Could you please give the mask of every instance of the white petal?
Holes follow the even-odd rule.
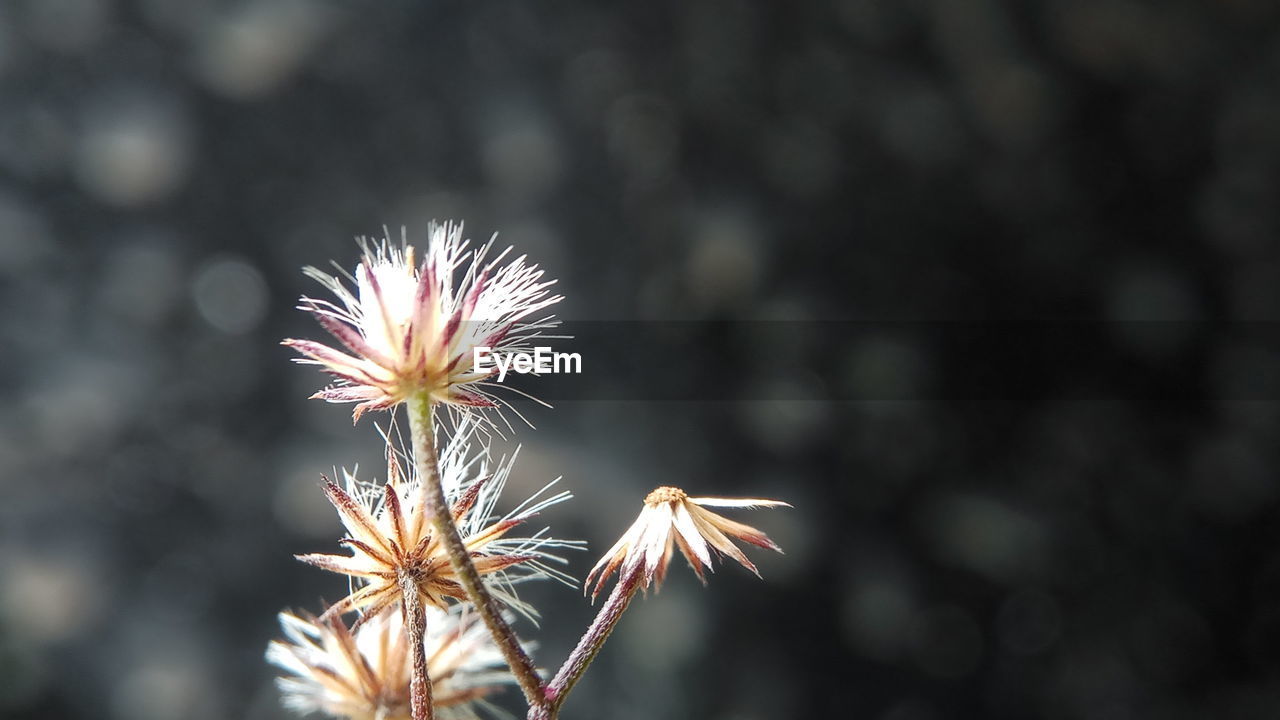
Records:
[[[794,507],[788,503],[780,501],[762,499],[744,498],[731,499],[727,498],[689,498],[689,501],[700,506],[748,508],[781,506],[782,507]]]
[[[650,516],[646,521],[646,527],[645,538],[641,541],[645,555],[645,565],[647,573],[651,573],[660,565],[666,546],[670,540],[670,533],[674,524],[674,520],[670,504],[665,503],[657,507],[646,507],[642,513]]]
[[[675,526],[697,558],[704,566],[711,567],[711,558],[704,538],[683,503],[676,503],[674,518]]]

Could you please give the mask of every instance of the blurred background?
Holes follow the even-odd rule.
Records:
[[[705,590],[678,560],[665,589],[636,604],[563,713],[571,718],[806,718],[1280,718],[1280,504],[1277,480],[1280,318],[1280,7],[1271,1],[863,0],[791,4],[720,0],[618,4],[512,1],[354,3],[293,0],[13,0],[0,4],[0,714],[3,718],[284,719],[263,653],[282,607],[316,610],[345,591],[342,578],[296,563],[292,553],[335,551],[340,526],[317,486],[320,473],[355,464],[381,477],[379,443],[368,420],[352,431],[347,408],[306,401],[323,377],[293,363],[278,339],[324,335],[293,303],[316,288],[300,266],[355,263],[355,236],[400,232],[421,244],[428,219],[466,219],[470,237],[512,243],[561,281],[558,314],[577,327],[586,374],[545,386],[556,410],[522,406],[531,420],[508,502],[560,475],[578,497],[542,516],[561,535],[590,541],[569,567],[579,578],[630,522],[649,488],[670,483],[700,494],[782,498],[796,508],[734,515],[771,533],[788,554],[753,553],[765,581],[726,565]],[[592,615],[578,590],[547,584],[527,591],[545,614],[542,628],[520,627],[554,668]]]

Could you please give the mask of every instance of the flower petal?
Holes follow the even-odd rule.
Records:
[[[695,559],[703,565],[711,568],[711,558],[706,543],[688,510],[684,502],[676,502],[674,506],[674,524],[682,542],[681,548],[690,559],[690,563],[696,565]]]
[[[449,388],[449,392],[447,397],[447,401],[453,404],[470,407],[487,408],[497,407],[497,403],[490,399],[474,391],[454,385]]]
[[[404,521],[404,515],[395,485],[389,480],[384,486],[384,511],[389,517],[395,540],[399,548],[403,550],[408,547],[407,533]],[[396,465],[392,460],[392,466]]]
[[[378,680],[367,660],[357,646],[353,634],[338,617],[330,617],[327,624],[337,642],[343,655],[357,675],[358,681],[366,691],[373,691],[378,685]]]
[[[345,371],[353,374],[360,370],[362,362],[360,358],[349,355],[318,342],[300,339],[287,338],[280,343],[305,355],[324,365],[339,371]]]
[[[709,561],[709,559],[700,563],[701,557],[696,556],[683,535],[677,533],[674,537],[688,563],[704,586],[707,582],[703,566],[704,562],[707,568],[713,569]],[[664,565],[657,578],[657,583],[661,584],[665,576],[666,567],[671,555],[671,549],[669,544],[664,559]]]
[[[735,545],[705,517],[709,515],[715,515],[704,509],[698,508],[690,514],[701,532],[715,548],[739,563],[759,577],[760,573],[755,566],[736,545]]]
[[[672,541],[671,537],[674,520],[670,504],[663,504],[657,507],[646,507],[643,512],[650,513],[651,517],[648,522],[645,536],[641,542],[644,553],[644,564],[646,576],[646,583],[652,582],[655,575],[662,566],[662,558],[669,555],[667,548]]]
[[[344,556],[314,553],[312,554],[295,555],[296,559],[300,561],[328,571],[355,577],[371,578],[380,576],[377,569],[370,566],[365,559]]]
[[[394,367],[394,361],[389,357],[368,343],[364,337],[355,328],[325,312],[313,305],[309,309],[320,325],[352,352],[381,366],[389,368]]]
[[[477,571],[481,575],[500,571],[509,567],[532,560],[535,557],[528,555],[516,555],[473,556],[473,563]]]
[[[609,550],[600,558],[584,580],[584,594],[598,572],[603,569],[592,593],[593,600],[608,579],[625,559],[636,553],[636,546],[643,535],[645,515],[643,511],[638,518]]]
[[[777,506],[790,508],[794,507],[788,503],[774,500],[747,498],[722,498],[706,497],[694,498],[690,497],[688,501],[701,506],[716,507],[750,508],[765,507],[773,507]]]
[[[731,536],[760,547],[782,553],[782,549],[778,546],[763,532],[755,528],[714,513],[706,512],[703,517],[724,533]]]
[[[367,585],[350,594],[327,609],[319,618],[323,620],[357,609],[378,605],[383,597],[389,594],[394,594],[399,587],[395,582],[386,584],[373,584]],[[357,623],[364,622],[362,617]]]
[[[331,481],[326,481],[324,488],[328,498],[337,510],[344,525],[353,539],[360,540],[382,551],[389,557],[391,553],[390,549],[367,510]]]

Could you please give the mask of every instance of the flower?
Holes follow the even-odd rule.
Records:
[[[511,247],[487,260],[494,240],[472,251],[462,236],[462,224],[431,224],[428,229],[429,245],[426,260],[415,268],[415,249],[404,241],[396,248],[387,239],[373,244],[363,241],[363,256],[350,279],[356,285],[354,294],[340,278],[310,267],[303,271],[334,293],[338,303],[302,296],[298,308],[311,313],[347,352],[311,340],[287,339],[282,342],[305,356],[296,362],[318,365],[339,380],[311,396],[333,402],[356,402],[353,421],[369,410],[391,408],[417,393],[427,393],[432,401],[463,408],[496,407],[499,402],[483,387],[496,370],[476,371],[473,366],[473,348],[484,346],[499,354],[528,351],[540,331],[558,324],[550,317],[525,322],[525,318],[563,299],[548,292],[554,280],[542,280],[543,272],[522,256],[499,268]]]
[[[786,502],[758,499],[692,498],[679,488],[663,486],[655,489],[645,498],[644,507],[636,521],[596,564],[586,578],[584,591],[599,571],[599,577],[592,594],[594,598],[612,573],[621,566],[620,577],[626,578],[639,568],[644,573],[642,587],[655,583],[658,588],[664,580],[675,542],[704,585],[706,580],[702,567],[712,568],[710,548],[730,557],[759,577],[758,570],[729,538],[733,537],[760,547],[782,552],[763,532],[710,511],[705,507],[735,507],[746,508],[779,506],[792,507]]]
[[[288,674],[276,680],[286,707],[302,714],[320,711],[336,717],[358,720],[410,720],[411,648],[399,613],[386,613],[351,631],[338,617],[324,619],[284,612],[278,615],[286,639],[269,643],[266,658]],[[448,720],[471,720],[478,717],[476,710],[483,698],[512,680],[495,645],[478,617],[457,607],[449,612],[429,607],[424,646],[437,717]]]
[[[401,575],[412,577],[424,606],[447,609],[447,598],[466,599],[466,593],[451,565],[450,558],[427,513],[425,487],[408,465],[410,477],[402,467],[393,444],[388,440],[388,480],[382,486],[363,482],[344,470],[346,489],[326,480],[325,493],[338,512],[348,534],[340,543],[352,549],[352,555],[309,554],[296,556],[299,560],[356,579],[358,587],[324,613],[326,618],[359,609],[363,616],[356,625],[401,601]],[[462,425],[440,458],[440,479],[453,517],[478,572],[488,580],[489,589],[499,601],[532,618],[534,611],[515,596],[513,582],[550,576],[573,586],[574,580],[548,564],[566,562],[550,550],[580,547],[580,543],[549,538],[545,528],[530,537],[509,538],[506,533],[542,510],[572,497],[567,491],[543,496],[556,482],[549,483],[514,510],[500,517],[494,513],[495,505],[511,471],[515,456],[499,463],[493,473],[488,473],[487,452],[471,457],[469,438],[473,425]]]

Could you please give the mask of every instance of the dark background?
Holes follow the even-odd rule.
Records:
[[[355,235],[407,232],[420,245],[428,219],[462,218],[476,240],[496,232],[560,279],[560,316],[581,326],[590,393],[557,377],[555,411],[533,408],[509,502],[559,474],[578,497],[543,516],[559,534],[591,542],[570,567],[579,577],[630,521],[650,487],[675,483],[695,493],[786,498],[796,508],[735,515],[773,534],[788,555],[754,553],[766,580],[727,565],[704,591],[680,561],[663,591],[636,604],[569,704],[564,718],[864,718],[882,720],[977,718],[1271,718],[1280,716],[1280,509],[1277,499],[1280,138],[1280,13],[1270,0],[1204,2],[859,0],[793,4],[714,0],[603,5],[544,1],[397,2],[31,0],[0,3],[0,717],[154,719],[284,718],[262,654],[282,607],[313,609],[343,593],[343,580],[293,561],[292,553],[337,550],[338,524],[317,487],[319,473],[356,463],[381,476],[372,422],[351,429],[347,408],[305,401],[322,376],[291,364],[279,338],[323,335],[292,303],[312,286],[299,267],[356,260]],[[538,658],[557,666],[592,612],[577,590],[546,584],[527,593],[544,611]]]

